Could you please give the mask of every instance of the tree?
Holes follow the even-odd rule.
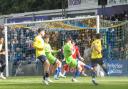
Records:
[[[5,14],[16,13],[20,13],[33,11],[46,10],[57,9],[61,9],[62,7],[62,0],[0,0],[0,14]],[[66,0],[66,8],[67,6],[67,1],[69,0]]]

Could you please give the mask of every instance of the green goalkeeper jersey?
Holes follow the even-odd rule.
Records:
[[[66,43],[63,48],[64,50],[64,56],[67,64],[68,64],[73,60],[70,58],[68,58],[72,56],[72,44],[68,43]]]

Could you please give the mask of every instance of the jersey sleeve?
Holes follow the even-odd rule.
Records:
[[[49,44],[45,43],[45,52],[51,52],[51,46]]]

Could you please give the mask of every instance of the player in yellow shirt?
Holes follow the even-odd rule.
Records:
[[[40,60],[44,68],[44,72],[43,79],[45,81],[43,81],[47,86],[49,82],[53,82],[49,79],[49,70],[50,64],[46,57],[45,53],[44,42],[43,38],[45,34],[45,32],[43,28],[39,28],[38,30],[38,34],[35,38],[33,44],[34,47],[36,51],[36,58]]]
[[[102,51],[102,44],[101,43],[100,34],[95,34],[94,39],[94,40],[91,45],[91,51],[92,49],[91,54],[91,61],[92,67],[96,70],[97,64],[99,64],[103,69],[106,74],[107,74],[107,70],[103,62],[102,56],[103,58]]]

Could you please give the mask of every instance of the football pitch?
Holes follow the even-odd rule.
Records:
[[[60,78],[60,80],[53,80],[55,79],[51,78],[54,82],[49,84],[50,85],[44,85],[42,82],[41,76],[33,76],[29,77],[28,76],[24,77],[9,77],[8,79],[4,80],[0,79],[0,89],[128,89],[128,77],[107,77],[97,78],[97,80],[99,84],[99,85],[96,86],[92,84],[91,79],[90,77],[82,77],[78,78],[79,81],[74,83],[74,82],[71,81],[71,77],[64,78]]]

